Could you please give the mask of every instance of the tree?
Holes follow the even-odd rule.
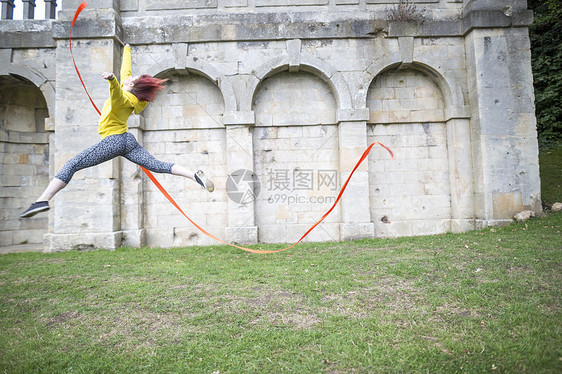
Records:
[[[535,99],[539,145],[544,149],[552,146],[562,139],[562,6],[560,0],[528,0],[528,7],[534,11],[534,21],[530,29],[530,34],[532,57],[532,65],[534,80]]]

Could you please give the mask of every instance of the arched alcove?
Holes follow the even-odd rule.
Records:
[[[226,132],[222,122],[225,106],[221,92],[216,84],[203,76],[194,74],[182,75],[169,72],[165,75],[170,81],[154,102],[150,103],[142,114],[144,124],[142,134],[144,148],[160,160],[179,164],[195,172],[200,168],[212,178],[217,188],[211,195],[192,180],[167,174],[157,175],[158,179],[189,216],[211,232],[222,233],[227,224],[227,197],[224,188],[226,176]],[[190,222],[178,215],[177,211],[147,178],[144,185],[144,227],[146,231],[146,244],[150,246],[177,246],[203,244],[210,244],[209,239],[201,234]]]
[[[259,242],[277,242],[282,238],[287,241],[295,241],[328,210],[335,200],[339,183],[338,131],[336,123],[336,99],[329,85],[323,80],[308,72],[285,72],[270,76],[261,82],[255,93],[252,108],[256,116],[253,138],[254,171],[261,181],[261,191],[255,201],[255,215],[258,228]],[[341,211],[338,206],[319,228],[311,233],[307,240],[318,241],[339,240],[339,224],[341,217]]]
[[[44,214],[25,220],[20,220],[18,215],[38,197],[49,182],[49,135],[45,130],[45,118],[49,117],[46,101],[40,89],[27,79],[13,75],[0,76],[0,146],[2,157],[0,167],[0,198],[2,202],[2,219],[0,229],[1,245],[35,244],[41,243],[48,227],[48,215]]]
[[[417,69],[385,70],[374,79],[367,94],[367,106],[370,112],[368,127],[369,142],[379,141],[391,148],[396,156],[396,160],[390,160],[381,152],[372,152],[369,157],[369,175],[371,218],[375,225],[377,236],[397,236],[438,233],[448,231],[450,226],[451,212],[449,165],[447,143],[447,129],[444,116],[445,102],[443,93],[432,77]]]

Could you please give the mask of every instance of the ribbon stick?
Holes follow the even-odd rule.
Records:
[[[243,250],[251,253],[266,254],[281,252],[292,248],[298,244],[315,228],[331,213],[340,200],[352,176],[362,163],[367,157],[373,147],[378,144],[388,151],[394,160],[394,155],[390,149],[380,142],[374,142],[365,150],[348,177],[338,195],[335,202],[327,212],[302,235],[298,241],[293,244],[281,249],[275,250],[262,250],[249,248],[226,242],[210,233],[193,221],[180,207],[162,185],[158,181],[150,171],[140,166],[143,171],[172,205],[190,222],[199,230],[204,234],[213,239],[223,244]],[[84,83],[74,58],[71,39],[72,29],[81,11],[87,6],[87,2],[83,1],[79,6],[75,14],[71,25],[69,39],[71,56],[78,76],[87,95],[96,111],[101,115],[101,113],[90,96]]]

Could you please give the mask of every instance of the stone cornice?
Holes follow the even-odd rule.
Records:
[[[203,15],[174,17],[162,16],[122,18],[114,9],[84,10],[79,23],[74,24],[73,39],[89,39],[112,38],[132,44],[166,44],[174,42],[212,42],[235,41],[240,42],[285,40],[298,38],[303,40],[326,39],[372,38],[377,36],[396,37],[463,37],[476,28],[496,28],[527,27],[532,24],[533,14],[531,10],[518,10],[507,14],[500,10],[475,9],[466,13],[461,19],[430,20],[420,24],[413,22],[400,22],[372,19],[372,13],[340,12],[322,18],[316,12],[305,12],[284,14],[276,13],[260,13]],[[2,33],[0,40],[0,48],[49,48],[57,46],[55,41],[68,38],[71,20],[66,17],[60,20],[30,20],[20,21],[8,20],[0,21],[0,29]]]

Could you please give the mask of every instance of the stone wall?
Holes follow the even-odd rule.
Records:
[[[331,205],[366,146],[378,140],[391,148],[397,158],[393,161],[384,149],[376,147],[355,174],[337,208],[306,240],[327,241],[455,232],[507,222],[513,213],[526,207],[540,212],[540,189],[528,27],[533,17],[523,0],[418,0],[415,5],[426,21],[388,19],[398,0],[291,0],[140,1],[92,0],[73,30],[73,48],[85,82],[99,107],[107,96],[107,83],[99,78],[100,72],[119,69],[123,41],[133,46],[133,74],[146,73],[170,79],[165,90],[140,116],[131,116],[128,127],[146,149],[162,160],[179,163],[193,170],[202,169],[214,179],[217,190],[210,195],[192,182],[168,175],[157,176],[187,214],[213,234],[235,243],[295,242]],[[70,185],[53,200],[48,234],[44,236],[46,250],[99,247],[204,245],[213,243],[178,213],[136,166],[121,158],[78,173]],[[49,160],[52,175],[73,155],[99,140],[96,131],[97,115],[86,100],[68,52],[68,29],[79,0],[66,0],[57,21],[35,21],[35,27],[2,20],[0,27],[5,37],[0,42],[0,75],[20,76],[32,81],[46,99],[48,131],[54,131]]]
[[[43,190],[49,179],[49,135],[45,130],[45,119],[48,115],[45,101],[40,91],[29,81],[3,76],[0,80],[0,153],[1,166],[0,179],[0,199],[2,207],[0,221],[0,240],[3,245],[12,245],[42,243],[43,236],[47,231],[48,217],[44,215],[27,220],[19,220],[19,215]]]

